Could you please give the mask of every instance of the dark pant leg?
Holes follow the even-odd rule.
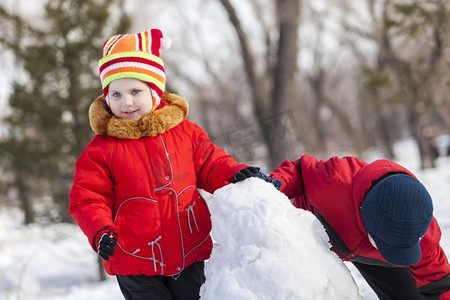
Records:
[[[126,300],[170,300],[172,299],[170,291],[164,284],[164,276],[147,276],[143,275],[135,276],[127,276],[117,275],[116,277],[120,288],[123,295]]]
[[[403,268],[385,267],[373,265],[363,264],[356,262],[352,262],[359,271],[369,285],[381,300],[396,300],[394,299],[403,300],[407,299],[410,300],[422,300],[426,298],[421,296],[418,290],[414,279],[409,268],[405,267]]]
[[[164,282],[166,286],[170,289],[172,296],[172,300],[195,300],[200,298],[199,295],[201,285],[205,282],[204,267],[204,262],[196,262],[189,266],[180,273],[179,276],[168,276],[164,278]]]

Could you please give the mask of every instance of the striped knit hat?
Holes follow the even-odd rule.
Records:
[[[160,30],[156,29],[151,29],[135,34],[120,34],[107,39],[103,45],[103,56],[99,61],[99,68],[100,78],[104,95],[107,103],[109,106],[108,87],[113,80],[124,78],[133,78],[138,79],[148,84],[152,92],[153,110],[159,105],[165,86],[166,81],[165,76],[164,64],[160,57],[160,50],[166,50],[170,48],[171,42],[169,36],[164,36]]]

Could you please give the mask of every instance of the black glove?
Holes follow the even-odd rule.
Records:
[[[103,233],[98,243],[98,253],[104,260],[108,261],[110,256],[114,256],[113,255],[115,251],[115,246],[117,242],[113,237],[106,233]]]
[[[260,168],[251,166],[238,171],[234,176],[234,178],[236,182],[245,180],[246,179],[252,177],[255,173],[259,172]]]
[[[279,191],[282,185],[281,181],[277,179],[275,179],[259,171],[255,173],[254,172],[253,177],[257,177],[264,180],[265,181],[274,185],[274,187]]]

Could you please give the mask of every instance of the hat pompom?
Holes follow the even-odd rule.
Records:
[[[170,49],[172,42],[172,38],[171,40],[170,36],[163,36],[161,40],[161,45],[160,50],[162,51],[166,51]]]

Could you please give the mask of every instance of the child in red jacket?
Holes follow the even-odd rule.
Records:
[[[116,276],[121,290],[126,299],[198,299],[200,287],[205,279],[203,271],[204,261],[209,258],[212,248],[210,215],[207,205],[197,189],[203,189],[211,193],[230,182],[261,174],[257,168],[238,163],[222,149],[211,143],[205,131],[195,124],[187,120],[188,105],[185,100],[173,94],[165,93],[165,76],[163,62],[159,56],[160,50],[169,47],[168,37],[163,37],[160,30],[154,29],[135,34],[116,35],[108,39],[103,46],[103,58],[98,62],[103,94],[92,103],[89,113],[91,126],[96,134],[77,160],[71,192],[69,210],[87,237],[92,247],[104,260],[105,271]]]
[[[335,157],[325,161],[304,154],[300,159],[293,161],[284,161],[270,176],[281,181],[282,185],[281,191],[291,198],[296,207],[311,211],[323,224],[330,239],[332,249],[343,259],[353,263],[380,299],[450,299],[450,266],[446,256],[439,243],[441,232],[437,222],[433,216],[432,200],[425,187],[407,170],[394,162],[386,160],[379,160],[369,164],[359,159],[352,157],[339,158]]]

